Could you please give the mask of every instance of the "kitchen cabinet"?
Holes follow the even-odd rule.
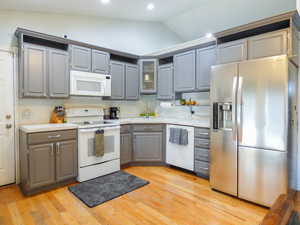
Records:
[[[206,128],[195,128],[194,137],[194,172],[199,176],[205,178],[209,178],[210,157],[210,130]]]
[[[174,56],[174,86],[175,92],[193,91],[195,89],[196,71],[196,52],[197,51],[194,50],[182,53],[181,53]]]
[[[29,166],[30,182],[30,186],[31,188],[35,188],[51,184],[55,182],[55,169],[54,171],[55,165],[54,146],[51,142],[46,144],[37,145],[31,146],[29,148]]]
[[[69,55],[67,51],[60,50],[27,43],[23,45],[23,51],[21,56],[20,75],[20,89],[21,96],[25,97],[52,98],[69,98],[69,75],[70,77],[69,68]]]
[[[157,95],[157,99],[164,100],[170,100],[174,99],[174,94],[175,96],[174,90],[173,68],[173,64],[169,64],[165,65],[159,66],[158,71],[158,76]]]
[[[111,61],[110,67],[111,77],[111,95],[110,99],[119,100],[125,99],[125,64],[120,62],[115,61]]]
[[[133,64],[126,64],[126,70],[125,89],[125,96],[127,100],[138,100],[139,98],[139,73],[138,66]]]
[[[223,64],[235,62],[239,62],[247,59],[247,39],[242,39],[244,40],[240,40],[226,43],[219,45],[218,44],[217,51],[217,64]]]
[[[105,74],[109,74],[109,67],[110,55],[109,53],[93,49],[92,52],[92,72],[96,73]]]
[[[23,84],[20,85],[24,87],[22,93],[24,97],[47,97],[47,53],[48,51],[46,47],[36,45],[28,44],[23,44],[23,58],[21,57],[22,62],[23,60],[23,67],[21,64],[21,69],[23,69],[23,76],[22,78]],[[21,74],[22,77],[22,71]]]
[[[159,162],[163,161],[163,134],[160,132],[149,132],[143,133],[135,132],[133,135],[133,161],[136,162]]]
[[[73,182],[77,176],[78,171],[77,146],[77,130],[60,130],[62,131],[57,131],[33,133],[20,132],[20,155],[21,177],[21,188],[24,194],[27,195],[33,194],[50,188],[59,186],[67,182]]]
[[[131,133],[123,133],[125,134],[121,134],[121,142],[120,155],[120,159],[121,165],[125,165],[131,162],[132,160],[132,137]]]
[[[215,45],[210,47],[204,48],[196,50],[196,89],[202,91],[206,91],[210,89],[210,84],[211,66],[215,65],[216,63],[216,49]]]
[[[68,52],[54,49],[50,49],[49,52],[49,96],[55,98],[65,98],[69,97],[69,82],[70,78],[69,63],[69,56]]]
[[[91,72],[91,68],[92,64],[91,60],[92,56],[92,51],[90,48],[86,48],[81,46],[72,45],[70,46],[71,56],[71,68],[74,70],[84,71],[87,72]]]
[[[143,59],[139,61],[140,65],[140,92],[144,94],[152,94],[156,93],[157,85],[157,60],[155,59]]]
[[[67,141],[57,142],[56,145],[56,177],[57,181],[63,181],[77,176],[77,153],[76,148],[77,150],[77,141],[75,140],[70,140],[72,141]]]
[[[287,38],[288,34],[286,30],[282,30],[284,31],[277,31],[256,36],[252,37],[248,39],[248,59],[254,59],[272,56],[287,54],[288,52],[288,40]]]

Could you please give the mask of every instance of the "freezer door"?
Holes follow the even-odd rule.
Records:
[[[212,67],[211,82],[211,107],[213,112],[213,116],[211,119],[211,124],[213,124],[211,131],[210,158],[211,156],[210,171],[210,184],[212,188],[235,196],[237,195],[237,148],[236,109],[235,105],[236,99],[236,92],[238,69],[237,64],[229,64],[227,65],[221,65]]]
[[[240,198],[266,206],[271,206],[275,201],[279,195],[287,193],[288,186],[287,163],[287,153],[285,152],[276,151],[252,148],[240,147],[239,150],[239,166],[238,187],[239,198]]]
[[[239,64],[239,86],[237,97],[237,116],[239,146],[251,147],[281,151],[286,151],[287,147],[287,137],[288,117],[287,113],[288,107],[288,60],[286,56],[276,56],[267,58],[243,62]]]

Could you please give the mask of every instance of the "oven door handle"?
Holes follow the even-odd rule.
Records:
[[[80,134],[81,133],[85,133],[96,132],[98,130],[104,130],[104,132],[107,131],[120,129],[120,126],[115,126],[117,127],[106,127],[100,128],[102,127],[96,128],[83,128],[79,129]]]

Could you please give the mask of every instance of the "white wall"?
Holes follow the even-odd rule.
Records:
[[[17,27],[27,28],[36,31],[63,37],[66,34],[71,39],[89,43],[92,44],[136,54],[144,54],[150,52],[156,51],[161,49],[181,42],[180,38],[163,24],[155,22],[142,22],[126,20],[113,19],[109,19],[98,17],[77,16],[57,14],[20,12],[10,11],[0,11],[0,48],[4,48],[6,49],[15,44],[13,40],[14,33]]]
[[[203,0],[203,3],[200,8],[196,8],[194,9],[168,19],[164,22],[168,27],[179,35],[185,41],[196,39],[210,32],[214,33],[251,22],[276,15],[296,9],[296,0],[217,0]]]

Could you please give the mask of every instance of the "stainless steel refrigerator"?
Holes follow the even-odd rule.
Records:
[[[292,144],[296,139],[297,127],[296,116],[297,70],[289,62],[288,57],[284,55],[230,64],[213,66],[211,77],[211,105],[212,109],[211,130],[211,152],[210,183],[212,188],[264,206],[270,206],[280,194],[288,192],[289,184],[288,167],[289,149],[296,148],[297,144]],[[293,136],[295,140],[289,140],[288,135]]]

